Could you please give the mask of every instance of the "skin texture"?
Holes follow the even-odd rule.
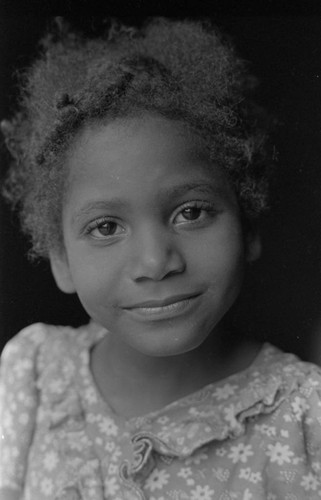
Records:
[[[52,269],[59,288],[68,293],[76,292],[91,318],[111,331],[111,336],[99,344],[92,357],[92,368],[97,384],[106,398],[113,399],[114,406],[120,406],[121,396],[133,388],[128,380],[141,383],[146,394],[151,389],[156,377],[159,385],[164,382],[163,393],[168,395],[151,403],[151,409],[193,389],[204,382],[219,378],[239,366],[239,362],[226,364],[218,352],[208,352],[206,339],[221,335],[220,321],[236,299],[241,286],[245,263],[255,257],[255,242],[244,237],[236,198],[226,178],[208,159],[205,145],[181,124],[148,114],[143,117],[88,128],[78,137],[68,158],[69,180],[63,212],[65,252],[51,256]],[[183,296],[195,297],[171,308],[152,310],[148,307],[138,307],[148,301],[175,302]],[[118,375],[117,389],[110,381],[112,373]],[[131,413],[129,408],[117,408],[125,413]]]

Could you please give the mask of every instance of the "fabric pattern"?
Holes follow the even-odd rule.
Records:
[[[209,384],[201,390],[146,416],[125,421],[113,412],[99,394],[89,368],[90,350],[107,332],[93,323],[77,329],[36,324],[24,330],[8,343],[2,355],[0,400],[1,420],[0,486],[8,486],[21,491],[22,500],[104,500],[286,500],[321,499],[321,372],[316,366],[299,361],[294,355],[284,353],[266,343],[253,364],[246,370],[217,383]]]

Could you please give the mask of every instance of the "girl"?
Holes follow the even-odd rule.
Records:
[[[79,329],[38,324],[29,326],[8,343],[3,353],[1,369],[1,464],[0,485],[3,499],[147,499],[152,500],[321,499],[321,375],[319,369],[267,344],[260,347],[241,338],[232,343],[227,318],[240,290],[246,265],[260,256],[260,240],[254,222],[265,207],[270,160],[264,142],[260,113],[248,99],[253,80],[246,75],[244,64],[217,32],[196,22],[155,20],[140,30],[112,28],[104,38],[87,39],[63,29],[59,36],[50,34],[44,41],[42,54],[27,73],[20,108],[11,121],[1,125],[14,160],[5,189],[6,197],[19,209],[24,230],[32,237],[34,255],[48,258],[58,287],[65,293],[76,293],[92,321]]]

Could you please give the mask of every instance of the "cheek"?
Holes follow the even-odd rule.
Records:
[[[239,224],[235,223],[230,225],[226,224],[216,231],[209,232],[206,238],[201,238],[193,246],[194,248],[190,250],[191,259],[200,272],[206,273],[213,278],[223,280],[238,274],[242,275],[245,263],[245,251],[242,232]]]
[[[76,288],[78,297],[83,307],[91,318],[98,323],[104,324],[108,328],[113,328],[115,320],[117,322],[117,310],[114,306],[117,302],[117,291],[115,281],[105,272],[96,273],[96,271],[91,274],[87,267],[86,272],[78,273],[76,280]]]
[[[81,301],[96,301],[98,304],[101,300],[106,303],[106,300],[112,299],[113,292],[116,290],[117,283],[119,280],[119,274],[117,266],[113,264],[113,260],[108,258],[102,253],[99,257],[98,253],[90,256],[86,255],[79,251],[78,254],[73,256],[70,262],[70,267],[75,287]]]

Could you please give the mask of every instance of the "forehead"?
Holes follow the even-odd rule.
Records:
[[[207,147],[205,142],[191,127],[184,123],[167,119],[158,115],[146,114],[138,117],[116,119],[106,124],[98,123],[87,126],[76,139],[69,155],[69,160],[86,158],[98,156],[103,148],[105,154],[108,150],[108,162],[112,163],[120,158],[125,158],[127,154],[138,156],[160,155],[164,156],[167,152],[172,156],[185,154],[191,158],[201,157],[207,155]]]
[[[83,130],[75,142],[67,160],[69,171],[69,190],[75,187],[86,187],[86,195],[96,196],[97,187],[108,195],[128,190],[146,190],[150,185],[153,189],[172,183],[178,183],[184,178],[189,179],[203,177],[210,177],[220,184],[226,184],[226,179],[222,172],[210,161],[208,149],[204,140],[186,125],[158,116],[147,115],[137,118],[119,119],[107,124],[96,124]]]

